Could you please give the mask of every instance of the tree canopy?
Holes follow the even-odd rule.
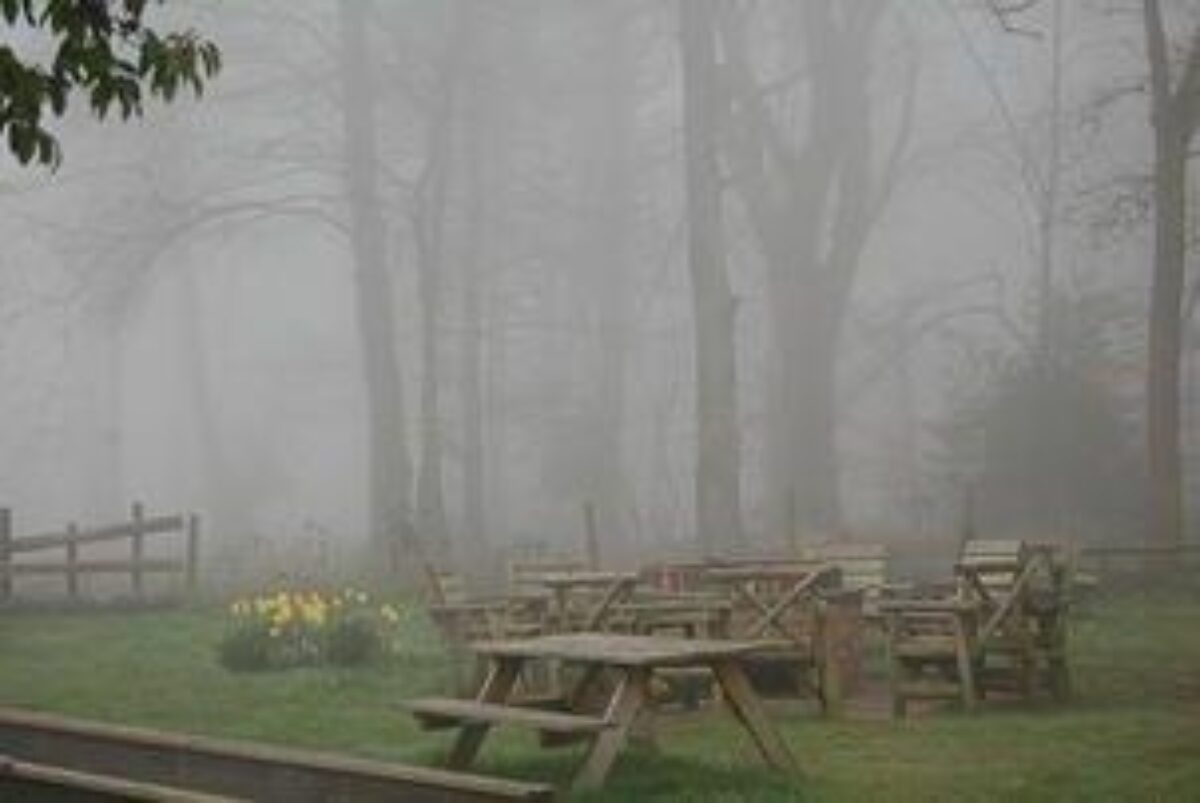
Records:
[[[192,31],[159,32],[143,22],[150,0],[0,0],[1,27],[14,34],[10,43],[0,44],[0,137],[4,137],[9,150],[22,165],[35,162],[55,167],[62,159],[56,136],[45,126],[48,115],[62,116],[73,93],[84,94],[92,111],[102,119],[114,108],[125,119],[142,113],[144,100],[151,95],[171,102],[180,89],[190,87],[197,96],[221,67],[218,48]],[[28,47],[18,49],[12,42],[23,42],[21,34],[27,35]]]

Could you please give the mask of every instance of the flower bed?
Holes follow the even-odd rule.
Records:
[[[400,609],[390,604],[376,604],[366,592],[350,589],[332,592],[314,589],[286,589],[234,601],[230,607],[230,625],[219,645],[218,656],[222,665],[234,671],[254,671],[318,665],[356,666],[368,663],[385,652],[402,617]]]

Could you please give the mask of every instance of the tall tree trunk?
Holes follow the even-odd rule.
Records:
[[[1180,419],[1183,292],[1187,243],[1187,171],[1188,147],[1194,135],[1200,113],[1200,26],[1192,36],[1183,73],[1177,83],[1172,81],[1166,32],[1158,0],[1144,0],[1144,20],[1151,75],[1152,122],[1155,135],[1154,166],[1154,262],[1150,303],[1147,374],[1147,451],[1150,485],[1150,539],[1162,545],[1178,544],[1182,539],[1184,521],[1180,443]]]
[[[631,5],[618,2],[597,5],[595,22],[600,32],[600,55],[596,64],[602,72],[598,99],[587,102],[591,113],[580,114],[581,139],[591,156],[582,196],[595,199],[597,213],[587,219],[587,257],[582,264],[587,307],[583,314],[591,321],[591,359],[587,361],[585,429],[589,436],[585,457],[591,465],[582,503],[592,503],[603,550],[620,553],[628,536],[629,496],[627,492],[624,439],[625,431],[626,379],[631,311],[629,258],[636,200],[633,194],[632,160],[635,116],[636,78],[634,56],[629,45]]]
[[[345,180],[349,206],[357,322],[362,352],[367,408],[365,433],[369,464],[368,510],[370,535],[389,572],[400,571],[404,556],[412,557],[417,545],[411,521],[412,472],[406,443],[402,383],[397,352],[393,287],[386,254],[386,230],[377,183],[377,127],[375,109],[376,98],[367,33],[368,0],[340,0],[343,92],[343,129],[345,141]]]
[[[1165,546],[1181,541],[1183,528],[1182,481],[1180,446],[1180,426],[1181,306],[1186,248],[1186,145],[1169,127],[1160,124],[1156,142],[1154,179],[1155,227],[1155,258],[1150,301],[1147,382],[1149,475],[1151,486],[1151,538]]]
[[[450,161],[455,133],[456,93],[458,82],[458,60],[464,13],[460,3],[455,3],[452,23],[440,64],[434,111],[427,130],[425,164],[418,187],[413,225],[416,243],[422,341],[421,357],[422,379],[420,402],[421,438],[421,457],[416,492],[417,520],[419,536],[445,558],[449,550],[444,494],[443,449],[440,403],[440,380],[441,376],[439,322],[442,309],[442,273],[445,267],[444,241]]]
[[[183,269],[179,279],[179,291],[181,338],[181,354],[185,385],[195,422],[195,435],[199,451],[203,493],[211,519],[208,529],[219,538],[231,536],[239,537],[250,531],[251,515],[249,502],[244,496],[247,490],[238,486],[233,480],[210,377],[206,340],[203,327],[203,307],[200,288],[192,271],[189,248],[184,246],[181,260]]]
[[[841,524],[837,438],[837,365],[841,330],[861,256],[873,222],[894,180],[893,164],[907,143],[908,127],[902,122],[886,174],[872,176],[872,125],[868,92],[873,38],[886,4],[808,0],[780,8],[782,27],[801,36],[809,106],[803,131],[793,131],[789,115],[771,106],[752,62],[745,19],[727,5],[721,21],[731,119],[725,144],[733,166],[734,184],[744,204],[767,272],[772,350],[769,366],[765,460],[765,519],[769,534],[786,541],[805,534],[836,534]],[[901,116],[903,122],[912,109],[909,96]]]
[[[715,9],[713,0],[678,0],[681,29],[683,107],[683,137],[688,233],[688,258],[693,297],[697,444],[695,501],[696,529],[701,547],[709,552],[742,541],[740,478],[740,448],[735,341],[735,305],[726,269],[717,145],[719,86],[716,60]]]
[[[482,263],[487,223],[487,186],[483,153],[489,103],[483,86],[485,61],[484,32],[481,28],[479,3],[461,11],[465,15],[464,50],[472,57],[462,96],[467,122],[459,131],[463,177],[462,190],[465,201],[461,236],[460,285],[461,346],[458,356],[458,383],[461,424],[463,539],[465,555],[490,540],[485,513],[486,476],[484,432],[483,363],[484,328],[482,283],[484,279]]]
[[[121,319],[107,306],[95,309],[88,305],[84,310],[74,342],[71,368],[74,384],[71,408],[72,452],[80,457],[74,463],[78,470],[79,495],[77,506],[79,515],[89,521],[115,520],[125,513],[123,497],[123,395]]]

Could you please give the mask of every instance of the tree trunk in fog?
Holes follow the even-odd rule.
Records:
[[[719,122],[714,1],[710,0],[679,0],[682,62],[683,137],[688,234],[688,260],[693,295],[697,442],[695,502],[696,530],[702,548],[709,552],[741,541],[740,457],[735,340],[735,306],[725,265],[726,254],[722,232],[721,185],[717,155],[717,134]]]
[[[365,433],[369,465],[368,507],[370,536],[391,573],[400,570],[402,557],[414,557],[415,542],[411,507],[412,479],[405,430],[402,382],[397,353],[393,287],[386,254],[386,230],[377,183],[378,164],[374,82],[366,32],[369,7],[367,0],[340,0],[343,92],[343,126],[345,142],[345,175],[354,266],[354,290],[366,392],[367,414]]]
[[[630,240],[635,223],[636,203],[633,188],[632,161],[636,106],[635,58],[629,43],[632,6],[626,3],[598,4],[595,21],[600,31],[600,54],[596,65],[601,77],[598,99],[588,101],[591,114],[581,114],[581,138],[590,157],[582,197],[595,204],[596,214],[587,216],[587,249],[581,260],[587,307],[583,314],[590,323],[592,359],[588,361],[585,420],[587,449],[584,457],[590,464],[583,502],[592,504],[602,549],[619,552],[627,537],[627,523],[630,511],[624,448],[627,362],[629,349],[630,304]]]
[[[252,515],[246,494],[253,492],[236,482],[225,448],[218,410],[210,379],[206,339],[203,330],[203,307],[199,287],[185,246],[179,285],[182,358],[186,388],[195,420],[195,434],[200,460],[206,509],[211,519],[206,529],[221,538],[240,538],[250,534]]]
[[[484,174],[484,142],[488,103],[482,83],[482,32],[479,28],[477,3],[461,10],[466,27],[463,37],[465,52],[472,54],[472,62],[463,93],[466,121],[459,134],[465,204],[461,248],[461,275],[460,306],[462,341],[459,356],[459,381],[463,486],[463,541],[465,554],[488,540],[487,521],[485,517],[485,470],[483,372],[483,275],[482,264],[487,216],[485,205],[488,188]]]
[[[79,335],[73,344],[73,350],[78,349],[71,368],[77,380],[72,407],[73,453],[79,456],[76,476],[81,485],[78,503],[79,516],[91,521],[115,520],[124,515],[123,462],[123,379],[121,367],[122,345],[121,333],[123,320],[108,307],[93,309],[88,305],[83,312]]]
[[[439,69],[433,114],[428,126],[425,144],[426,161],[418,183],[413,225],[416,243],[422,341],[421,432],[421,459],[416,491],[418,531],[422,539],[444,553],[449,545],[444,496],[443,449],[440,402],[440,352],[439,321],[442,310],[442,273],[445,269],[444,242],[449,166],[455,132],[456,94],[459,49],[461,45],[462,5],[456,5],[454,28],[447,38]]]
[[[1151,77],[1152,122],[1155,135],[1154,172],[1155,247],[1149,319],[1147,394],[1147,450],[1151,488],[1150,537],[1156,543],[1169,545],[1181,542],[1184,526],[1180,440],[1182,305],[1187,244],[1187,171],[1188,149],[1200,120],[1200,27],[1191,36],[1181,77],[1176,82],[1171,77],[1170,52],[1159,0],[1144,0],[1144,20]]]
[[[767,432],[765,440],[766,520],[769,535],[788,541],[807,531],[829,536],[841,527],[837,433],[837,362],[841,328],[870,229],[891,188],[897,161],[907,140],[913,89],[903,101],[902,123],[885,172],[878,180],[872,174],[872,135],[869,90],[874,32],[886,5],[810,0],[785,12],[797,15],[785,30],[800,37],[809,96],[805,130],[793,131],[786,115],[771,107],[754,67],[747,39],[746,20],[728,5],[721,18],[731,119],[725,143],[733,168],[733,184],[742,199],[768,276],[770,327],[774,346],[768,375]]]

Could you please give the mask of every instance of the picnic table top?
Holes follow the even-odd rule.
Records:
[[[550,572],[530,579],[530,581],[551,588],[562,588],[590,586],[609,586],[616,583],[629,584],[637,583],[638,574],[630,572],[581,571],[566,571],[564,572]]]
[[[792,565],[779,565],[779,564],[713,568],[705,571],[705,576],[710,579],[734,582],[757,580],[778,580],[800,579],[811,575],[833,570],[837,567],[826,563],[797,561]]]
[[[776,648],[780,642],[769,640],[744,641],[654,636],[618,635],[599,633],[574,633],[541,636],[526,639],[476,642],[470,647],[481,655],[496,658],[548,658],[585,663],[633,667],[686,666],[739,657]]]

